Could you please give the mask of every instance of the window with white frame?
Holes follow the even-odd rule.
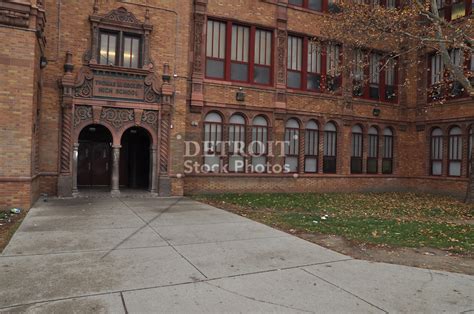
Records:
[[[252,159],[252,164],[254,168],[257,172],[264,172],[266,168],[268,149],[268,123],[266,118],[262,116],[258,116],[253,119],[252,126],[252,143],[251,147]]]
[[[354,50],[354,55],[353,76],[353,90],[354,96],[362,96],[364,92],[363,87],[364,89],[364,55],[361,49],[359,48]]]
[[[318,167],[319,145],[319,129],[318,125],[314,120],[310,120],[306,125],[305,136],[305,172],[310,173],[314,173],[318,172]]]
[[[441,83],[443,78],[444,70],[444,64],[442,58],[440,54],[436,54],[431,57],[431,66],[430,70],[431,78],[431,85],[435,85]]]
[[[215,112],[210,112],[212,113],[207,114],[204,120],[204,163],[207,167],[210,172],[218,172],[220,169],[221,154],[222,136],[222,123],[223,123],[221,115]]]
[[[299,132],[300,127],[299,122],[295,119],[289,119],[286,124],[285,133],[285,168],[289,170],[291,173],[298,172],[299,158]]]
[[[378,173],[378,157],[379,153],[378,152],[379,138],[378,129],[374,127],[370,127],[368,131],[368,143],[367,166],[367,173],[371,174],[375,174]]]
[[[363,167],[363,133],[362,129],[360,125],[355,125],[352,129],[352,133],[351,162],[351,173],[358,174],[362,173]]]
[[[382,173],[385,174],[392,174],[393,172],[393,157],[394,153],[393,132],[391,128],[385,128],[383,133],[384,137],[383,150]]]
[[[300,89],[302,80],[301,74],[302,64],[302,57],[303,39],[300,37],[288,36],[288,49],[287,72],[287,83],[288,87],[293,88]]]
[[[462,132],[461,128],[457,127],[452,127],[449,133],[449,150],[448,159],[449,163],[448,168],[450,176],[461,176],[462,156]]]
[[[228,130],[229,144],[229,171],[234,172],[243,172],[245,169],[245,160],[246,132],[246,126],[245,119],[242,115],[238,114],[233,114],[229,120]]]
[[[390,100],[396,98],[396,71],[397,67],[396,60],[392,58],[391,58],[386,62],[385,69],[385,100]]]
[[[438,176],[442,175],[443,165],[442,166],[443,160],[443,131],[439,128],[434,128],[431,133],[431,175]]]

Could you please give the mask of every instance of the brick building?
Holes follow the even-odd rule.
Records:
[[[163,195],[183,195],[196,193],[273,191],[292,192],[370,191],[414,190],[447,193],[463,197],[469,182],[468,156],[474,141],[474,100],[460,91],[443,104],[432,104],[426,93],[426,86],[436,84],[440,71],[439,60],[422,51],[403,58],[383,71],[363,69],[373,80],[360,86],[339,68],[350,50],[335,42],[324,42],[316,48],[309,39],[320,35],[320,25],[332,2],[300,0],[132,0],[88,0],[84,1],[40,0],[15,0],[0,2],[0,126],[0,206],[29,206],[42,194],[72,196],[86,189],[102,188],[116,195],[123,189],[140,189]],[[202,154],[186,154],[192,142],[198,143]],[[221,146],[221,142],[244,143],[245,149]],[[463,15],[471,14],[471,0],[465,0]],[[398,83],[408,77],[414,84],[399,89]],[[443,10],[459,13],[454,3]],[[375,65],[380,61],[378,55],[370,55]],[[473,59],[464,58],[472,70]],[[193,163],[204,167],[192,168]]]

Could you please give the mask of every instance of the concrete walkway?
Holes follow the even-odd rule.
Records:
[[[43,312],[47,313],[92,312],[128,313],[235,312],[318,312],[322,313],[363,312],[442,312],[459,313],[474,310],[474,277],[463,275],[378,263],[358,261],[236,215],[184,198],[160,199],[81,199],[40,202],[30,212],[22,225],[0,257],[0,312]]]

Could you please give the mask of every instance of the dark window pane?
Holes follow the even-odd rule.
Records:
[[[307,89],[312,90],[320,90],[321,76],[318,74],[308,74],[307,83]]]
[[[396,97],[395,89],[394,86],[386,86],[386,92],[385,99],[391,101],[389,100],[394,100]]]
[[[207,59],[206,66],[206,74],[208,77],[219,78],[223,79],[224,77],[224,61],[215,60],[209,59]]]
[[[288,80],[287,85],[289,86],[287,87],[300,89],[301,87],[301,74],[300,72],[296,72],[288,71]]]
[[[308,8],[313,10],[322,11],[322,0],[309,0],[308,3]]]
[[[323,172],[326,173],[336,173],[336,158],[334,157],[324,157]]]
[[[392,169],[392,160],[390,159],[385,159],[383,160],[382,169],[382,173],[385,174],[392,174],[393,170]]]
[[[373,174],[377,173],[377,164],[378,160],[376,159],[368,159],[367,162],[367,173]]]
[[[353,158],[355,157],[351,158],[351,173],[357,174],[362,173],[362,159],[360,158]]]
[[[270,68],[266,67],[259,66],[255,66],[254,71],[254,81],[255,83],[264,84],[270,84]]]
[[[359,97],[363,96],[364,89],[363,86],[363,82],[357,81],[355,81],[353,87],[353,96]]]
[[[328,75],[327,78],[327,89],[330,91],[336,91],[339,87],[339,77],[332,77]]]
[[[303,4],[303,0],[289,0],[288,3],[293,5],[302,6]]]
[[[379,97],[379,90],[378,86],[370,86],[369,91],[370,89],[370,91],[369,95],[371,99],[377,99],[378,101]]]
[[[247,81],[248,79],[248,66],[247,64],[233,63],[231,65],[231,80],[238,81]]]

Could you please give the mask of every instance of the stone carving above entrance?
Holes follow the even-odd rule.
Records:
[[[74,118],[74,127],[76,127],[84,121],[91,120],[92,118],[92,107],[90,106],[77,106],[75,107]]]
[[[159,129],[158,128],[158,122],[159,118],[158,116],[158,112],[156,111],[145,110],[143,113],[141,121],[143,123],[145,123],[149,125],[155,130]]]
[[[110,124],[114,127],[114,128],[119,129],[126,124],[130,122],[134,121],[134,113],[133,109],[106,108],[103,108],[101,115],[101,120]]]

